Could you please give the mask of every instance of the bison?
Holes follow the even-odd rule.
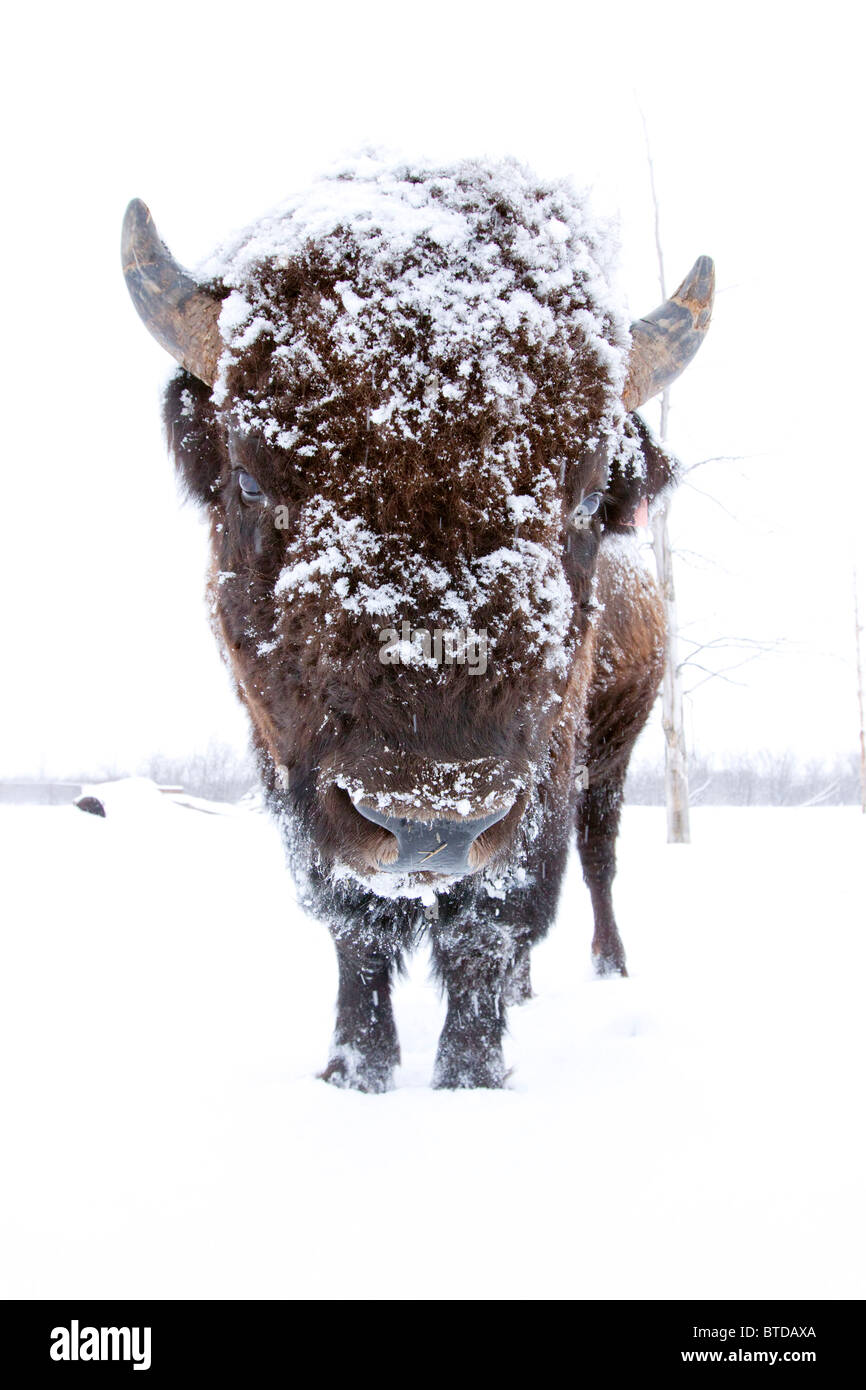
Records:
[[[390,1089],[399,1051],[389,989],[405,955],[425,933],[448,1006],[432,1079],[437,1088],[501,1087],[506,1077],[502,1048],[507,1006],[530,995],[529,951],[551,926],[573,834],[594,908],[593,958],[599,974],[627,972],[611,896],[624,776],[632,748],[656,696],[662,669],[664,618],[659,592],[636,554],[632,522],[637,506],[674,482],[675,466],[634,411],[672,382],[695,354],[710,323],[713,263],[702,256],[672,298],[629,327],[610,288],[609,238],[568,183],[540,182],[515,161],[404,165],[365,155],[333,171],[236,238],[192,276],[173,259],[138,199],[126,211],[121,248],[126,285],[146,327],[179,364],[163,397],[166,437],[184,485],[209,519],[212,561],[208,583],[213,626],[249,720],[266,798],[280,825],[301,902],[331,930],[339,966],[336,1026],[324,1080],[370,1093]]]

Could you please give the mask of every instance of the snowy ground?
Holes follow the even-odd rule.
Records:
[[[697,809],[690,849],[664,846],[663,812],[643,807],[626,812],[617,903],[633,978],[597,983],[587,969],[591,918],[579,876],[572,867],[557,928],[534,955],[535,1000],[513,1013],[507,1055],[515,1074],[503,1093],[435,1093],[427,1088],[443,1008],[420,956],[396,998],[404,1059],[396,1092],[378,1098],[340,1092],[313,1079],[327,1054],[336,972],[327,932],[297,912],[274,830],[262,816],[236,810],[215,816],[172,804],[148,784],[120,784],[102,821],[71,808],[0,807],[0,839],[6,860],[2,938],[2,1113],[0,1293],[7,1297],[298,1297],[850,1298],[863,1296],[863,870],[866,827],[855,809]]]

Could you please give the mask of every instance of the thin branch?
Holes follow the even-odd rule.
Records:
[[[690,800],[694,801],[704,791],[710,786],[713,780],[713,776],[711,775],[696,787],[690,786]]]
[[[859,739],[861,798],[861,810],[866,816],[866,719],[864,719],[864,696],[861,651],[861,639],[863,628],[860,622],[859,609],[859,587],[856,566],[853,573],[855,642],[859,723]]]
[[[746,683],[733,680],[726,672],[739,669],[756,659],[757,653],[740,662],[734,663],[720,671],[716,671],[706,667],[700,663],[687,661],[681,664],[680,670],[687,666],[706,672],[705,678],[692,685],[685,693],[690,695],[710,679],[719,679],[736,686],[744,687]]]
[[[680,465],[680,476],[685,477],[697,469],[709,464],[719,462],[740,462],[754,456],[732,455],[721,455],[717,456],[710,456],[685,466]]]
[[[839,788],[841,781],[837,778],[830,786],[812,796],[807,800],[797,803],[798,807],[808,807],[819,803],[825,800]]]
[[[672,553],[680,560],[696,569],[721,569],[723,573],[730,573],[730,571],[723,569],[718,562],[698,551],[685,547],[671,547]]]
[[[739,518],[715,496],[703,489],[698,487],[686,478],[683,479],[680,485],[688,488],[703,497],[712,502],[729,516],[733,520],[739,522]]]
[[[646,151],[654,213],[654,229],[658,263],[660,288],[662,301],[667,298],[665,284],[664,262],[661,238],[660,223],[660,206],[655,183],[654,168],[646,119],[643,110],[639,107],[645,138]]]
[[[680,639],[693,645],[693,650],[685,660],[684,665],[703,650],[752,650],[754,655],[764,654],[785,645],[786,639],[755,639],[747,637],[738,638],[718,636],[707,641],[699,642],[685,634],[679,633]]]

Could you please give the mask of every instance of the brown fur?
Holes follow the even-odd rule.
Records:
[[[605,509],[589,531],[561,539],[575,600],[576,657],[553,716],[534,718],[549,692],[550,677],[541,674],[537,687],[505,679],[487,684],[455,671],[444,686],[427,687],[414,672],[400,670],[401,696],[397,700],[369,631],[363,660],[357,634],[347,634],[346,660],[335,662],[304,644],[306,627],[300,624],[282,670],[255,656],[255,643],[268,629],[256,616],[257,605],[267,606],[279,555],[254,551],[259,521],[241,511],[229,493],[233,474],[227,445],[206,390],[180,372],[166,394],[166,427],[187,487],[210,511],[214,562],[210,585],[216,629],[252,721],[263,777],[274,807],[297,827],[288,837],[308,908],[327,919],[337,942],[341,974],[337,1032],[327,1080],[374,1090],[388,1085],[398,1051],[386,986],[391,972],[423,923],[431,933],[435,963],[455,1001],[440,1049],[438,1084],[500,1084],[503,1075],[497,1051],[506,1002],[529,997],[528,950],[553,920],[572,822],[597,918],[592,950],[600,973],[626,970],[610,898],[623,782],[631,750],[656,696],[661,670],[663,614],[655,584],[643,568],[613,562],[639,496],[641,486],[614,473],[606,478],[592,457],[566,485],[565,510],[577,493],[605,483]],[[489,912],[482,912],[472,879],[439,898],[438,918],[428,921],[413,901],[373,900],[359,888],[330,883],[327,870],[335,854],[360,869],[384,849],[384,832],[359,817],[343,793],[339,799],[321,768],[363,759],[384,746],[399,747],[406,756],[501,758],[516,766],[534,758],[542,770],[535,785],[491,837],[494,867],[520,852],[532,890],[515,888]],[[636,417],[632,425],[646,454],[650,493],[671,482],[672,466]],[[458,1002],[478,991],[495,1001],[485,1027],[467,1037]],[[243,460],[267,488],[283,499],[300,483],[276,477],[259,454]],[[345,1049],[361,1036],[365,1038],[362,1070],[345,1062]],[[437,520],[423,536],[435,546],[445,545]],[[289,786],[283,788],[273,778],[277,763],[289,769]],[[365,926],[360,935],[347,931],[344,920],[355,915]],[[575,768],[588,766],[589,788],[581,790]],[[220,584],[218,575],[227,571],[240,577]],[[531,846],[522,838],[530,825],[536,834]],[[347,479],[338,476],[333,489],[338,496]]]
[[[663,622],[658,595],[646,572],[626,559],[623,538],[642,493],[652,496],[672,480],[672,464],[637,417],[628,418],[623,442],[608,429],[613,369],[604,356],[593,356],[565,314],[569,341],[542,348],[516,331],[505,346],[532,385],[529,429],[493,406],[470,370],[459,410],[444,391],[424,412],[407,385],[409,433],[371,423],[381,401],[375,372],[397,369],[405,352],[424,357],[426,326],[383,320],[377,370],[368,376],[332,342],[330,306],[338,285],[356,272],[351,243],[337,240],[284,264],[258,266],[255,290],[264,305],[278,304],[310,349],[284,369],[276,329],[230,359],[216,394],[182,369],[167,389],[164,414],[168,439],[187,489],[209,515],[212,555],[209,589],[214,629],[250,717],[263,780],[308,908],[327,922],[337,948],[340,973],[337,1024],[326,1079],[365,1090],[386,1089],[399,1054],[389,996],[390,978],[421,929],[429,931],[435,967],[449,994],[434,1078],[439,1086],[497,1086],[504,1080],[501,1044],[506,1002],[529,994],[528,951],[553,921],[571,834],[575,831],[597,918],[593,949],[600,972],[626,969],[610,899],[622,785],[630,751],[655,697],[660,676]],[[409,618],[448,625],[432,575],[480,564],[498,552],[555,558],[569,598],[559,660],[550,660],[535,633],[554,601],[539,582],[531,612],[518,602],[507,569],[497,569],[471,615],[472,627],[496,634],[487,675],[474,677],[464,665],[387,667],[379,660],[380,630],[390,622],[355,600],[366,580],[363,558],[351,564],[338,598],[333,584],[282,583],[321,562],[329,525],[340,523],[377,538],[377,584],[400,591],[408,567],[422,561]],[[474,846],[473,873],[440,888],[434,911],[411,895],[384,897],[366,881],[394,857],[393,836],[361,815],[345,787],[358,783],[368,796],[435,783],[433,769],[474,769],[473,795],[514,805]],[[545,497],[547,503],[517,520],[499,497],[491,451],[508,445],[513,461],[512,494]],[[600,491],[603,504],[584,530],[571,530],[568,517],[583,496]],[[245,502],[237,481],[243,472],[258,480],[264,500]],[[457,358],[436,363],[439,383],[457,379]],[[426,790],[412,814],[432,819],[434,804]],[[321,516],[321,531],[309,539],[309,515]]]

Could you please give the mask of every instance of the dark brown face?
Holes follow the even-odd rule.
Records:
[[[556,721],[585,622],[598,539],[597,522],[578,532],[565,526],[574,501],[538,462],[539,477],[498,517],[482,483],[483,463],[457,486],[455,478],[403,462],[406,478],[394,479],[394,460],[374,460],[340,479],[310,473],[299,480],[272,449],[230,432],[214,538],[213,596],[219,626],[243,695],[275,775],[300,800],[319,849],[360,871],[468,873],[508,847],[552,725]],[[571,484],[575,494],[601,492],[605,479],[592,461]],[[478,514],[472,531],[462,519],[472,509]]]
[[[183,376],[168,395],[176,450],[193,486],[201,489],[190,444],[205,442],[207,459],[219,458],[219,475],[205,485],[210,499],[213,566],[210,584],[214,619],[252,721],[268,779],[301,818],[324,862],[344,865],[360,874],[454,875],[471,872],[507,854],[581,653],[604,508],[609,460],[600,448],[552,468],[540,448],[504,479],[488,425],[444,448],[394,450],[394,441],[364,422],[350,457],[335,468],[312,456],[304,468],[256,431],[239,428],[232,404],[216,413],[206,394]]]
[[[627,337],[609,302],[582,206],[560,187],[539,188],[515,165],[396,175],[362,169],[328,184],[326,222],[318,195],[253,229],[220,265],[213,292],[225,296],[218,324],[223,344],[212,392],[184,372],[168,393],[167,416],[173,447],[192,489],[212,507],[214,619],[252,720],[266,775],[327,866],[394,875],[470,873],[508,850],[536,786],[555,725],[577,717],[592,582],[601,528],[614,521],[614,479],[640,460],[621,406]]]
[[[467,874],[505,854],[519,830],[527,840],[548,762],[555,761],[567,785],[592,656],[588,614],[600,535],[627,525],[638,501],[666,483],[670,468],[632,412],[673,380],[696,352],[709,323],[715,277],[710,259],[701,256],[673,297],[628,328],[609,288],[609,237],[593,220],[584,197],[563,183],[542,183],[514,160],[408,165],[364,153],[343,163],[242,233],[193,277],[169,254],[144,203],[133,199],[124,218],[121,251],[125,280],[142,321],[182,367],[166,393],[165,418],[171,447],[191,493],[209,509],[212,526],[212,613],[252,722],[266,784],[323,867],[403,876]]]

